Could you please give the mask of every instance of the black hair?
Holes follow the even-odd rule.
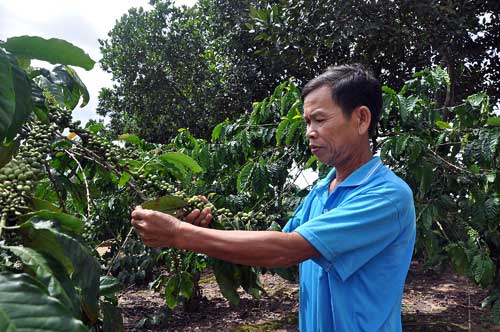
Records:
[[[367,106],[371,113],[371,120],[369,128],[369,134],[371,137],[375,133],[382,105],[382,94],[381,85],[377,79],[360,64],[355,64],[351,65],[343,65],[330,67],[320,75],[309,81],[304,87],[302,91],[303,100],[312,91],[325,86],[330,87],[332,99],[340,107],[347,118],[350,118],[354,109],[359,106]]]

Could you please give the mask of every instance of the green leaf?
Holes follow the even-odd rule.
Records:
[[[203,170],[196,161],[187,155],[179,152],[169,152],[159,156],[159,159],[166,162],[171,163],[175,165],[179,165],[190,170],[195,173],[198,173],[203,171]]]
[[[474,279],[480,286],[485,287],[489,286],[493,282],[495,274],[495,265],[489,256],[483,254],[474,256],[472,262],[471,267]]]
[[[225,126],[226,122],[222,122],[218,124],[217,124],[213,130],[212,133],[211,138],[213,142],[217,141],[218,137],[219,138],[223,128]]]
[[[472,106],[475,107],[479,107],[487,98],[488,97],[484,94],[482,93],[478,93],[473,95],[472,95],[467,98],[467,102]]]
[[[496,325],[500,325],[500,300],[496,300],[492,306],[493,320]]]
[[[318,160],[317,156],[313,155],[314,156],[311,156],[305,164],[304,167],[304,169],[310,168],[317,160],[318,162]]]
[[[31,97],[31,82],[25,71],[17,66],[12,66],[12,78],[15,94],[15,111],[12,118],[12,121],[5,133],[5,137],[9,140],[13,139],[17,134],[18,131],[28,118],[33,110],[33,105]],[[4,134],[0,131],[0,137]]]
[[[441,129],[452,129],[451,125],[449,123],[439,120],[435,122],[436,126]]]
[[[417,105],[418,97],[414,96],[410,96],[407,98],[403,96],[398,94],[397,97],[398,97],[399,105],[399,109],[402,123],[405,125],[409,118],[411,113],[413,113],[416,106]]]
[[[5,135],[6,130],[10,127],[15,112],[15,108],[16,102],[14,86],[12,74],[12,65],[5,54],[5,53],[0,50],[0,82],[2,82],[0,85],[0,140],[2,140]]]
[[[47,210],[57,212],[61,212],[61,209],[56,206],[52,203],[50,202],[33,196],[33,197],[30,198],[30,204],[34,211],[35,210]]]
[[[30,332],[87,332],[88,328],[80,321],[74,318],[69,310],[55,298],[50,296],[45,288],[33,278],[25,274],[12,274],[2,273],[0,276],[0,309],[3,313],[0,317],[0,326],[9,326],[10,331],[14,331],[12,325],[17,331]]]
[[[99,280],[100,268],[99,264],[86,247],[75,239],[70,236],[55,229],[52,222],[37,222],[29,221],[21,224],[21,229],[24,235],[27,246],[35,249],[58,260],[63,265],[73,281],[81,289],[81,298],[83,310],[91,322],[96,322],[98,317],[98,310]]]
[[[240,298],[237,290],[240,286],[238,281],[235,278],[235,273],[234,268],[236,268],[236,265],[226,262],[218,260],[214,260],[214,274],[222,295],[234,305],[238,305],[240,301]]]
[[[31,59],[36,59],[48,62],[52,64],[58,64],[78,66],[87,70],[91,70],[95,63],[82,49],[64,40],[53,38],[48,40],[37,36],[22,36],[18,37],[8,38],[6,42],[2,44],[2,47],[16,56],[20,56]]]
[[[500,117],[489,117],[487,120],[487,124],[490,126],[500,126]]]
[[[102,276],[100,277],[99,286],[99,295],[102,296],[112,296],[121,291],[123,287],[121,283],[117,278],[109,276]]]
[[[180,275],[179,288],[179,294],[185,298],[190,299],[192,295],[193,291],[193,282],[191,274],[190,274],[186,272],[182,272]]]
[[[103,332],[123,332],[124,328],[123,319],[121,309],[117,307],[113,304],[106,301],[100,303],[101,310],[103,317]]]
[[[3,145],[0,141],[0,169],[4,166],[10,161],[17,151],[20,145],[19,141],[17,140],[4,144]]]
[[[88,130],[94,133],[96,133],[106,128],[105,127],[103,124],[99,123],[97,124],[93,124],[86,127]]]
[[[131,174],[126,171],[124,171],[121,175],[120,179],[119,180],[118,185],[119,187],[123,187],[131,178],[132,177]]]
[[[239,173],[237,179],[237,184],[236,184],[238,192],[240,192],[246,189],[251,182],[251,179],[253,175],[254,169],[255,164],[254,163],[250,161],[245,165]]]
[[[453,266],[455,270],[458,274],[464,275],[467,273],[469,266],[468,258],[464,248],[458,244],[454,243],[449,246],[448,245],[447,251],[451,259]]]
[[[142,147],[144,143],[137,135],[131,134],[121,134],[123,135],[119,135],[117,139],[122,140],[128,143],[133,144],[139,147]]]
[[[168,280],[165,286],[164,295],[165,300],[167,305],[171,310],[175,308],[177,306],[178,302],[179,276],[174,276]]]
[[[74,216],[60,212],[52,210],[41,210],[25,214],[19,217],[20,221],[25,221],[29,220],[34,217],[37,217],[44,220],[50,220],[57,221],[64,230],[70,231],[76,234],[82,234],[84,226],[84,222],[80,219]]]
[[[82,97],[82,102],[79,107],[83,107],[87,105],[90,99],[89,93],[86,86],[85,85],[76,72],[76,71],[71,68],[65,65],[65,69],[72,78],[74,81],[79,91],[79,93]]]
[[[241,285],[247,293],[249,293],[253,298],[258,299],[260,298],[260,292],[264,290],[260,282],[257,271],[254,267],[238,265],[237,267],[239,270],[239,274],[241,281]]]
[[[5,332],[16,332],[17,330],[14,324],[9,318],[5,312],[0,308],[0,331]]]
[[[276,133],[276,141],[278,145],[280,145],[286,128],[287,128],[290,121],[288,118],[285,118],[285,119],[281,121],[277,128]]]
[[[21,260],[25,268],[29,270],[34,277],[46,286],[49,294],[50,295],[58,299],[63,304],[72,311],[74,315],[79,316],[80,312],[80,304],[74,288],[64,268],[54,260],[43,256],[42,254],[30,248],[18,246],[4,247],[9,250]]]
[[[304,122],[299,120],[297,120],[293,122],[286,136],[285,142],[287,146],[288,145],[292,144],[293,141],[296,135],[297,130],[302,126]]]
[[[183,208],[187,205],[186,201],[176,196],[167,195],[157,199],[144,202],[140,205],[145,209],[148,209],[158,211],[165,213],[174,213],[178,210]]]

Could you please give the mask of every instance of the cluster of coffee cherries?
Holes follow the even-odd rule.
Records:
[[[25,124],[21,132],[24,137],[21,140],[21,144],[18,151],[13,158],[5,166],[0,169],[0,210],[3,218],[9,221],[14,222],[19,215],[26,211],[29,199],[39,178],[44,166],[43,164],[50,149],[51,143],[54,139],[57,125],[52,123],[45,123],[38,120],[32,120]]]

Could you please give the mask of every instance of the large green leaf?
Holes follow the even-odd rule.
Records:
[[[9,318],[5,312],[0,308],[0,331],[5,332],[16,332],[17,330],[13,323]]]
[[[52,203],[48,201],[35,197],[31,197],[30,200],[30,206],[35,210],[47,210],[57,212],[61,212],[61,209],[56,206]]]
[[[99,292],[100,296],[112,296],[114,295],[122,289],[122,285],[118,279],[114,277],[108,276],[102,276],[100,277],[100,281]]]
[[[141,204],[144,209],[148,209],[162,212],[167,213],[173,213],[180,209],[184,208],[187,204],[187,202],[179,197],[170,195],[166,195],[154,200],[147,201]]]
[[[193,291],[193,279],[191,274],[187,272],[181,272],[180,276],[179,287],[179,294],[185,298],[190,299],[192,295]]]
[[[167,305],[171,310],[175,308],[177,306],[179,299],[178,295],[179,293],[179,281],[180,277],[177,275],[173,277],[168,279],[167,283],[165,285],[164,294],[164,298]]]
[[[54,64],[72,65],[81,67],[87,70],[91,70],[95,63],[82,49],[64,40],[53,38],[48,40],[37,36],[22,36],[18,37],[8,38],[6,42],[2,44],[2,47],[16,56],[21,56],[26,58],[42,60]]]
[[[203,171],[203,170],[195,160],[185,154],[178,152],[169,152],[159,156],[159,159],[165,162],[180,166],[188,169],[195,173],[198,173]]]
[[[221,292],[223,296],[233,304],[238,305],[240,301],[239,295],[237,291],[240,285],[236,279],[234,270],[236,267],[235,265],[230,263],[218,260],[214,260],[213,269],[214,267],[214,273]]]
[[[90,98],[89,93],[87,88],[76,72],[76,71],[71,68],[65,65],[65,69],[68,73],[73,79],[75,83],[79,90],[79,92],[82,97],[82,102],[79,107],[85,107],[88,103]]]
[[[58,262],[37,252],[33,249],[20,246],[11,246],[7,248],[21,260],[25,268],[35,277],[46,286],[49,294],[50,295],[56,298],[76,315],[79,315],[80,311],[79,301],[72,284],[66,272]]]
[[[6,129],[5,133],[0,132],[0,137],[4,134],[7,139],[10,140],[14,138],[20,128],[28,118],[32,111],[33,107],[31,96],[31,82],[25,71],[17,66],[12,66],[12,79],[15,95],[15,111],[11,119],[10,126]]]
[[[121,309],[109,302],[101,302],[100,306],[103,317],[103,332],[123,332],[124,330],[123,318],[122,316]]]
[[[242,169],[239,173],[237,179],[237,189],[239,192],[245,190],[251,182],[255,167],[255,163],[251,162],[248,162]]]
[[[42,87],[55,98],[59,105],[68,109],[74,109],[78,104],[81,97],[84,97],[81,106],[85,106],[88,102],[89,96],[87,89],[74,70],[67,66],[59,65],[54,68],[51,72],[44,70],[38,71],[37,79],[41,87]]]
[[[487,124],[490,126],[500,126],[500,117],[489,117],[487,120]]]
[[[50,296],[44,286],[28,275],[26,274],[12,274],[2,273],[0,276],[0,309],[3,313],[0,317],[0,326],[9,326],[9,331],[38,332],[85,332],[89,330],[82,322],[74,318],[69,310],[55,298]]]
[[[4,136],[6,131],[10,126],[15,110],[15,96],[14,85],[12,77],[12,65],[7,57],[4,52],[0,51],[0,120],[0,141]]]
[[[123,134],[118,136],[118,139],[121,140],[125,141],[125,142],[133,144],[140,147],[144,144],[143,140],[140,139],[137,135],[131,134]]]
[[[55,258],[63,265],[73,281],[81,289],[81,297],[83,309],[91,322],[96,322],[98,317],[99,276],[100,272],[100,268],[99,264],[86,247],[75,239],[68,235],[57,230],[52,223],[47,221],[41,222],[28,221],[22,224],[21,228],[24,233],[26,245]]]
[[[22,221],[26,221],[34,217],[37,217],[44,220],[53,220],[58,222],[63,229],[69,231],[73,232],[80,235],[83,231],[84,226],[84,222],[80,219],[71,215],[60,212],[49,210],[40,210],[38,211],[32,212],[21,216],[20,219]]]

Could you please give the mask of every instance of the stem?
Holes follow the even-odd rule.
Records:
[[[64,136],[59,133],[57,133],[60,137],[81,149],[85,154],[74,153],[92,162],[96,163],[108,171],[114,173],[118,176],[121,176],[121,172],[111,165],[109,165],[106,161],[102,161],[101,157],[81,144],[70,139]],[[109,275],[114,264],[118,256],[122,251],[133,233],[134,228],[131,226],[124,240],[119,249],[115,255],[112,259],[109,267],[107,273]],[[142,201],[146,201],[147,199],[143,193],[130,181],[128,180],[127,185],[131,190],[137,194]]]
[[[4,227],[5,228],[6,223],[7,219],[6,214],[2,214],[0,218],[0,239],[2,235],[2,231]]]
[[[82,174],[83,179],[86,191],[87,199],[87,219],[90,219],[91,213],[90,207],[91,205],[91,199],[89,190],[89,186],[87,180],[84,170],[80,163],[77,159],[69,150],[65,149],[64,150],[77,164]]]
[[[445,159],[443,158],[438,154],[432,150],[429,149],[430,152],[437,158],[443,162],[450,167],[451,167],[459,171],[468,173],[474,175],[476,175],[475,174],[468,170],[457,166],[452,164]]]
[[[101,157],[81,144],[70,139],[58,133],[59,136],[64,139],[81,149],[84,152],[88,154],[88,155],[72,152],[86,159],[99,165],[108,171],[113,173],[119,177],[121,176],[121,172],[117,169],[111,165],[109,165],[106,161],[102,161]],[[137,194],[142,201],[146,201],[147,199],[141,191],[130,181],[128,180],[127,185],[133,192]],[[128,169],[127,172],[131,173]]]
[[[134,228],[132,227],[130,227],[129,231],[116,254],[115,254],[110,263],[108,270],[106,274],[109,275],[111,275],[111,271],[114,264],[118,256],[122,251],[125,247],[125,246],[128,242],[133,232]]]
[[[66,212],[66,208],[64,202],[64,201],[60,195],[59,191],[58,191],[56,182],[52,175],[51,171],[50,170],[50,166],[49,166],[47,161],[44,162],[44,163],[48,176],[49,180],[50,180],[54,187],[54,189],[60,205],[63,210],[63,212]]]

